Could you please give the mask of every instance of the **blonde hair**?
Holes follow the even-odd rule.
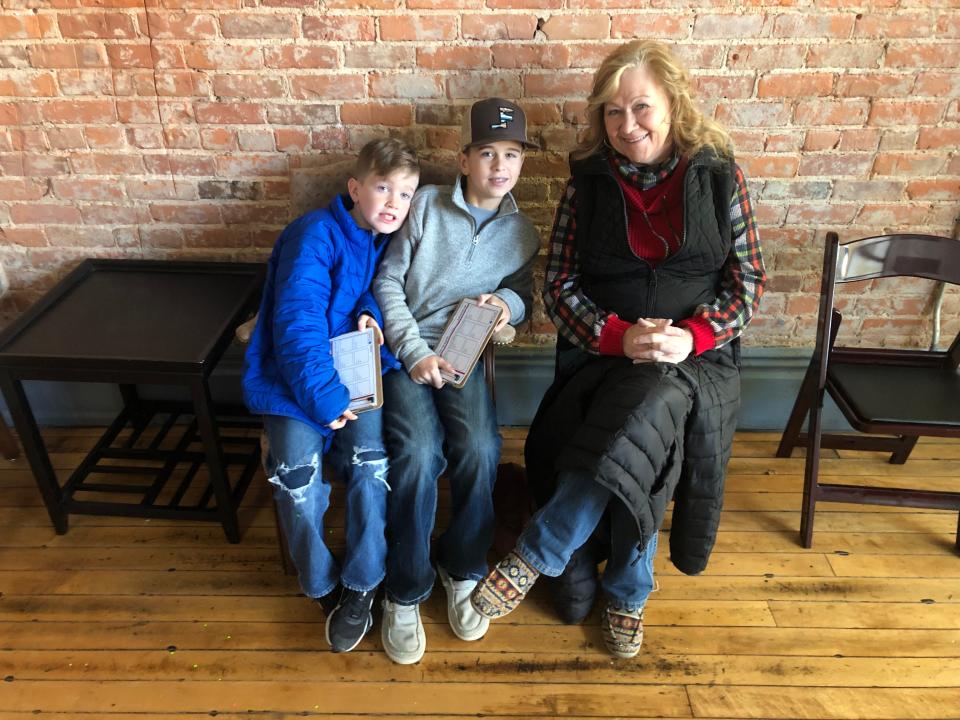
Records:
[[[402,170],[406,173],[419,175],[420,169],[418,158],[415,150],[408,144],[402,140],[395,138],[381,138],[370,141],[363,146],[357,158],[353,171],[353,177],[362,182],[368,174],[374,174],[384,177],[398,170]]]
[[[608,142],[604,121],[604,105],[616,94],[623,72],[630,68],[644,68],[659,87],[663,90],[670,102],[670,136],[677,149],[689,158],[705,147],[711,147],[719,156],[733,158],[733,145],[730,136],[720,124],[704,116],[694,104],[688,73],[668,46],[661,42],[650,40],[636,40],[618,47],[605,58],[596,72],[587,107],[588,128],[581,143],[573,153],[573,159],[583,159],[598,152]]]

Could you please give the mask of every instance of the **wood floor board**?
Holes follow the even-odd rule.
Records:
[[[327,648],[323,610],[301,595],[295,578],[281,573],[270,487],[258,472],[240,507],[241,543],[228,544],[218,523],[72,515],[68,534],[55,534],[25,460],[0,465],[0,675],[1,719],[178,720],[305,717],[346,720],[436,720],[453,717],[552,718],[684,718],[796,720],[960,719],[960,559],[954,547],[957,512],[823,503],[817,509],[813,549],[802,549],[797,542],[803,477],[802,449],[788,459],[774,458],[779,433],[739,433],[735,440],[719,534],[709,565],[699,577],[684,576],[669,563],[669,511],[655,564],[658,585],[646,606],[644,649],[633,661],[613,660],[603,648],[600,602],[581,625],[561,625],[551,606],[551,584],[541,580],[514,614],[493,623],[483,640],[464,644],[449,629],[444,592],[439,586],[421,608],[428,650],[420,664],[393,665],[381,650],[379,609],[373,630],[351,654],[335,655]],[[821,464],[823,481],[955,489],[960,472],[960,442],[925,438],[904,466],[889,465],[885,454],[824,450]],[[44,431],[60,479],[66,479],[103,428],[69,428]],[[325,526],[334,550],[343,549],[343,488],[335,482]],[[521,462],[525,428],[504,430],[504,462]],[[450,509],[449,490],[441,483],[437,529],[445,528]]]

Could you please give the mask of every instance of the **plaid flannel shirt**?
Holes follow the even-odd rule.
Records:
[[[737,338],[749,323],[758,306],[766,280],[759,239],[745,178],[741,169],[735,165],[735,188],[730,205],[731,232],[733,236],[733,245],[722,272],[720,288],[715,303],[698,306],[694,316],[707,322],[713,331],[716,348]],[[594,354],[599,354],[599,340],[605,324],[616,315],[597,306],[580,288],[579,260],[575,245],[577,216],[575,191],[572,182],[568,182],[565,194],[558,207],[550,239],[543,295],[546,308],[560,335],[570,342]],[[680,157],[675,155],[659,167],[636,166],[618,154],[612,159],[615,169],[643,191],[667,179],[677,164]]]

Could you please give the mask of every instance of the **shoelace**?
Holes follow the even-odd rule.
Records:
[[[365,616],[369,609],[369,604],[368,599],[373,591],[368,591],[355,594],[351,597],[346,605],[346,609],[348,616],[352,619],[359,619]]]

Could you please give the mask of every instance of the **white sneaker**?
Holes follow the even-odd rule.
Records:
[[[384,599],[382,604],[383,610],[381,629],[381,638],[385,653],[394,662],[400,664],[412,664],[417,662],[425,655],[426,639],[418,605],[400,605]]]
[[[437,570],[447,595],[447,608],[448,620],[455,635],[463,641],[473,641],[482,638],[488,630],[490,620],[476,612],[470,601],[471,593],[479,582],[472,580],[466,580],[458,581],[451,578],[444,568],[438,566]]]

